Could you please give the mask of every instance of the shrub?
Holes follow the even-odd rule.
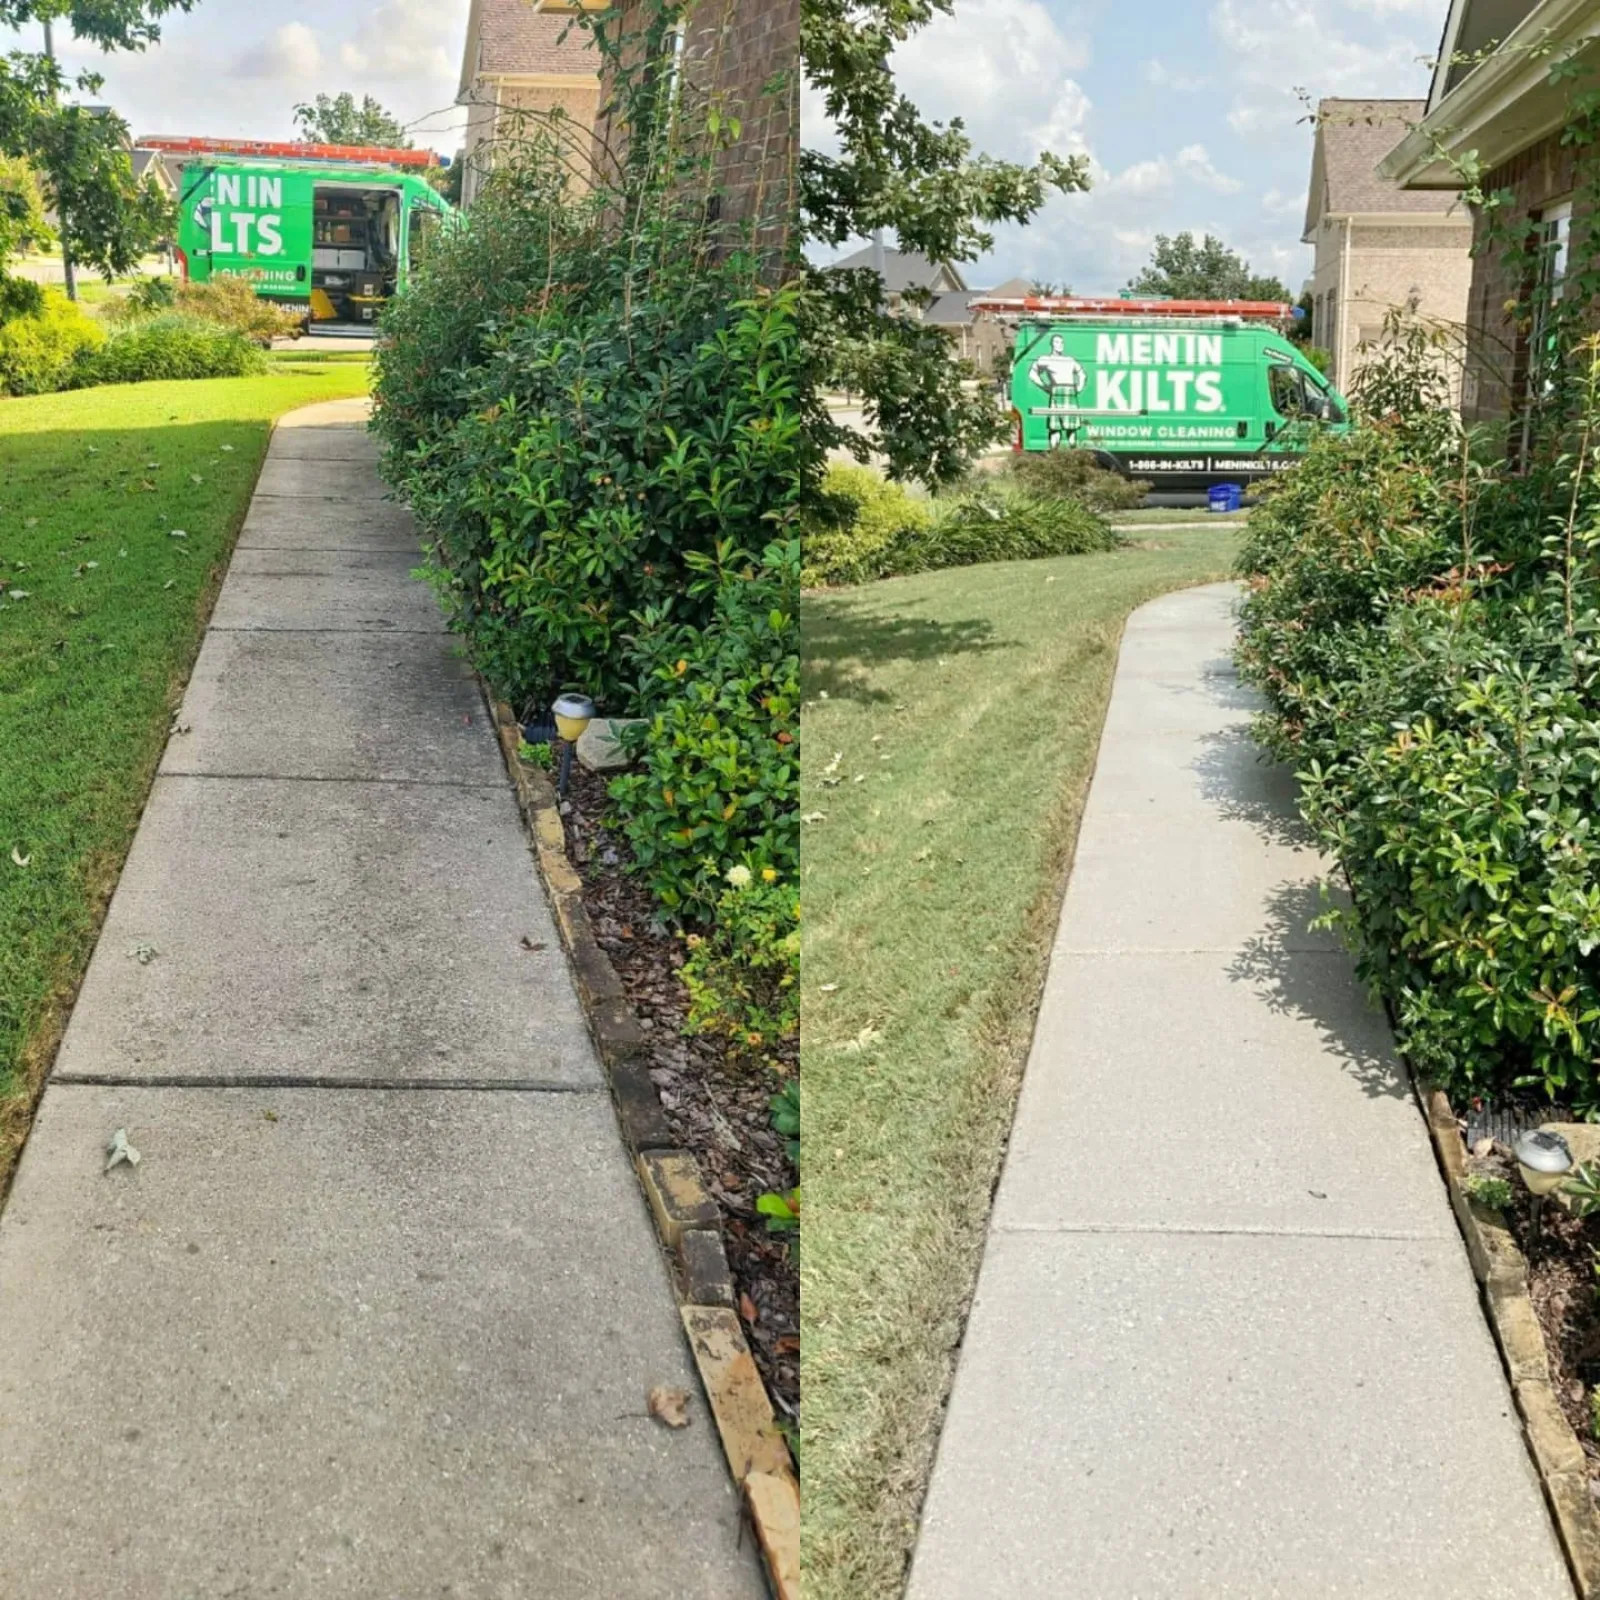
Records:
[[[640,758],[639,769],[614,781],[610,790],[635,861],[662,907],[677,920],[700,920],[713,913],[728,870],[739,865],[758,875],[768,868],[789,881],[798,877],[799,849],[797,812],[799,677],[798,634],[799,544],[794,541],[769,547],[759,562],[725,547],[716,560],[695,554],[689,563],[699,582],[714,593],[714,617],[706,628],[672,624],[666,611],[644,617],[633,656],[645,675],[641,696],[655,699],[656,708],[645,725],[625,731],[624,738]]]
[[[73,366],[72,386],[247,375],[266,370],[266,358],[258,346],[244,334],[202,319],[177,312],[124,326],[99,347],[85,352]]]
[[[1116,548],[1121,539],[1103,518],[1081,502],[1037,495],[1000,482],[992,486],[971,490],[941,504],[929,537],[906,547],[898,570],[909,573],[987,562],[1100,552]]]
[[[712,553],[720,544],[759,549],[794,521],[816,475],[816,449],[802,422],[798,394],[802,362],[793,289],[749,292],[747,262],[671,263],[621,317],[621,294],[595,290],[509,318],[488,361],[460,381],[469,409],[426,446],[391,466],[432,538],[435,581],[454,625],[467,636],[475,663],[513,701],[545,700],[565,681],[581,682],[601,704],[625,705],[630,689],[626,641],[635,615],[670,603],[674,622],[698,626],[710,620],[714,594],[689,582],[688,555]],[[591,273],[628,272],[625,248],[596,237]],[[399,447],[410,433],[384,402],[379,424]]]
[[[722,1036],[740,1056],[770,1059],[772,1050],[795,1035],[799,1022],[800,903],[796,886],[778,881],[776,869],[767,867],[758,876],[740,864],[727,873],[728,886],[718,897],[709,932],[688,934],[689,955],[681,971],[691,1002],[687,1023],[689,1031]]]
[[[176,286],[174,299],[168,302],[180,311],[236,331],[263,345],[268,345],[276,337],[300,337],[305,331],[306,312],[260,296],[247,280],[230,277],[215,277],[203,282],[181,282]],[[159,296],[152,286],[162,283],[172,283],[170,279],[149,278],[141,285],[154,300]]]
[[[898,570],[899,552],[927,534],[933,523],[931,502],[914,498],[904,487],[863,466],[833,465],[824,477],[822,507],[810,520],[805,539],[802,581],[808,587],[823,585],[854,585],[869,582]]]
[[[37,297],[7,289],[8,303],[20,309],[0,316],[0,394],[21,395],[53,392],[68,385],[82,360],[93,355],[105,342],[105,331],[60,291],[45,288]]]
[[[124,294],[108,300],[101,309],[102,318],[116,325],[126,325],[178,312],[237,332],[265,347],[278,337],[299,337],[304,331],[305,313],[258,295],[247,279],[220,276],[203,282],[189,282],[161,276],[145,276]]]
[[[1361,972],[1392,1004],[1404,1047],[1419,1067],[1449,1090],[1476,1095],[1525,1086],[1591,1111],[1600,1107],[1600,875],[1593,821],[1600,799],[1600,505],[1590,441],[1600,437],[1600,359],[1586,357],[1587,410],[1513,472],[1475,462],[1471,440],[1440,407],[1426,342],[1401,337],[1363,382],[1379,411],[1344,439],[1322,439],[1255,514],[1241,565],[1252,587],[1244,605],[1240,668],[1269,698],[1261,730],[1269,747],[1299,762],[1303,812],[1322,845],[1341,862],[1354,894],[1351,909],[1329,913],[1355,947]]]
[[[949,498],[921,502],[866,468],[833,466],[826,475],[820,508],[810,518],[805,543],[804,581],[807,585],[864,583],[884,578],[983,562],[1105,551],[1116,547],[1120,538],[1101,515],[1082,501],[1035,493],[1006,479],[968,487]]]
[[[476,374],[508,324],[549,302],[555,262],[571,249],[585,217],[567,206],[561,192],[559,162],[520,161],[498,168],[483,188],[463,226],[446,232],[432,243],[425,268],[384,308],[374,366],[375,427],[387,454],[387,470],[393,482],[404,484],[412,470],[411,451],[445,437],[471,407]]]
[[[1019,486],[1034,494],[1076,500],[1101,513],[1141,507],[1151,487],[1146,481],[1128,479],[1119,472],[1100,467],[1089,450],[1059,449],[1021,453],[1010,458],[1009,473]]]

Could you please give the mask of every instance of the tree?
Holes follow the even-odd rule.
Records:
[[[44,194],[37,172],[27,160],[19,156],[0,155],[0,259],[13,250],[25,251],[55,243],[56,235],[47,218]]]
[[[975,154],[960,121],[930,124],[896,87],[889,58],[894,47],[954,5],[954,0],[801,0],[801,46],[804,69],[837,133],[838,153],[803,148],[799,158],[802,241],[834,248],[880,229],[893,231],[900,247],[946,262],[972,261],[992,247],[994,224],[1030,220],[1052,195],[1089,188],[1087,160],[1044,152],[1029,166]],[[884,311],[881,283],[871,269],[842,272],[806,268],[809,295],[808,333],[832,382],[864,397],[866,436],[826,423],[828,445],[884,455],[891,475],[944,483],[962,475],[977,451],[1002,436],[1006,422],[989,395],[962,388],[970,373],[951,358],[941,330]]]
[[[1199,242],[1191,231],[1173,236],[1157,235],[1151,263],[1128,284],[1126,292],[1135,295],[1176,299],[1237,299],[1288,303],[1292,299],[1288,289],[1277,277],[1252,275],[1247,261],[1208,232]]]
[[[458,151],[448,166],[436,167],[425,169],[423,175],[426,180],[439,194],[453,205],[457,206],[461,204],[464,173],[465,151]]]
[[[370,95],[364,96],[358,106],[351,92],[343,92],[334,97],[318,94],[314,102],[296,104],[293,117],[305,139],[313,142],[350,145],[370,145],[408,149],[413,147],[405,126]]]
[[[0,157],[27,159],[37,174],[44,199],[59,215],[62,247],[67,258],[109,276],[128,269],[171,225],[171,206],[133,175],[126,124],[114,112],[62,103],[67,88],[88,96],[104,86],[100,75],[85,71],[68,81],[50,49],[53,25],[64,22],[76,39],[110,50],[141,51],[160,39],[159,19],[172,12],[189,12],[195,0],[0,0],[0,23],[15,29],[41,24],[44,51],[15,50],[0,59]],[[0,208],[0,275],[28,225],[7,205]]]

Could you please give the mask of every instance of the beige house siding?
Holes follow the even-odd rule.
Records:
[[[1413,303],[1422,319],[1454,329],[1464,328],[1472,276],[1471,219],[1464,214],[1459,219],[1386,221],[1325,216],[1317,232],[1312,291],[1314,302],[1313,340],[1331,353],[1330,379],[1348,393],[1363,358],[1358,346],[1376,336],[1390,310]],[[1460,403],[1461,371],[1459,360],[1449,361],[1452,403]]]
[[[463,176],[463,204],[471,204],[494,164],[519,143],[558,137],[562,159],[575,193],[588,190],[592,171],[592,141],[599,100],[599,78],[543,78],[509,76],[476,78],[464,141],[466,166]]]

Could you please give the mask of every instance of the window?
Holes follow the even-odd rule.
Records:
[[[1291,418],[1301,415],[1304,410],[1302,383],[1299,372],[1291,366],[1277,365],[1269,369],[1269,385],[1272,404],[1281,417]]]
[[[1322,384],[1297,367],[1285,364],[1269,368],[1269,384],[1272,403],[1279,416],[1293,420],[1314,420],[1341,423],[1347,420],[1343,409]]]
[[[1572,202],[1564,202],[1549,207],[1531,219],[1533,227],[1531,281],[1527,282],[1534,312],[1527,345],[1517,352],[1514,386],[1521,399],[1523,413],[1520,448],[1513,451],[1514,459],[1525,460],[1531,443],[1535,408],[1553,393],[1560,359],[1558,309],[1563,298],[1569,265]]]
[[[416,205],[410,210],[408,222],[408,263],[413,269],[425,256],[438,227],[440,217],[431,207]]]

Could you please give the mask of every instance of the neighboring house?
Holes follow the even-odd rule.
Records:
[[[469,108],[463,155],[462,205],[470,205],[498,156],[518,142],[550,131],[559,137],[562,161],[576,190],[589,187],[592,143],[600,96],[599,59],[588,33],[574,23],[583,5],[577,0],[471,0],[457,102]],[[607,0],[585,0],[588,9],[602,9]]]
[[[885,305],[891,314],[905,316],[939,328],[949,339],[952,356],[971,362],[985,378],[996,375],[997,353],[1010,349],[1010,330],[989,314],[973,312],[970,302],[983,296],[1022,297],[1035,292],[1031,280],[1017,278],[987,290],[969,287],[958,270],[948,263],[936,262],[918,253],[883,247],[880,266],[876,247],[870,245],[829,265],[834,269],[868,269],[878,266],[885,284]]]
[[[1376,171],[1379,163],[1426,110],[1423,101],[1328,99],[1319,103],[1303,240],[1315,248],[1311,342],[1331,353],[1330,380],[1347,391],[1361,362],[1360,345],[1375,341],[1390,310],[1407,306],[1431,323],[1465,327],[1471,273],[1472,218],[1455,193],[1410,191]],[[1461,362],[1450,360],[1453,391],[1459,394]]]
[[[970,289],[940,292],[922,312],[922,320],[946,331],[950,337],[952,355],[970,362],[984,378],[1008,375],[1013,331],[991,314],[972,311],[971,302],[980,297],[1021,298],[1035,293],[1033,282],[1024,278],[1015,278],[988,289]]]
[[[1591,87],[1594,80],[1552,81],[1551,64],[1572,54],[1591,69],[1600,64],[1600,4],[1588,0],[1452,0],[1424,119],[1381,162],[1383,176],[1414,191],[1452,193],[1463,187],[1456,162],[1475,154],[1484,192],[1506,191],[1513,200],[1493,218],[1497,229],[1531,223],[1541,270],[1559,284],[1566,269],[1566,250],[1579,188],[1577,158],[1593,153],[1560,143],[1570,94]],[[1514,262],[1487,240],[1488,218],[1477,217],[1478,243],[1468,305],[1468,367],[1462,395],[1462,415],[1471,422],[1508,420],[1521,410],[1528,390],[1529,329],[1515,326],[1504,308],[1528,289],[1529,257]]]
[[[713,110],[722,128],[737,123],[737,136],[708,135],[713,141],[712,197],[704,219],[718,249],[750,244],[759,252],[767,278],[781,277],[793,241],[798,193],[800,0],[686,0],[682,28],[665,45],[671,56],[664,64],[683,94],[686,127],[703,139]],[[625,156],[629,136],[607,85],[603,86],[595,155],[603,170],[615,171]],[[641,40],[656,0],[617,0],[613,12],[623,41]]]
[[[957,270],[947,263],[935,262],[920,254],[881,246],[881,265],[877,246],[868,246],[829,265],[834,269],[845,270],[878,268],[884,281],[886,308],[893,314],[921,316],[926,308],[920,302],[922,296],[940,297],[951,294],[975,295]]]
[[[135,178],[148,184],[169,200],[176,200],[178,193],[178,171],[168,165],[161,152],[145,148],[135,147],[130,152]]]

